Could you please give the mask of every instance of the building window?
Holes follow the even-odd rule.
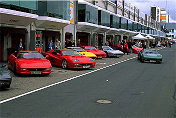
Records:
[[[101,25],[107,26],[110,27],[110,14],[104,11],[100,10],[98,12],[98,24]]]
[[[78,6],[78,22],[87,22],[95,24],[98,24],[98,9],[88,5],[80,4]]]
[[[110,15],[110,27],[115,28],[120,28],[120,17],[114,15]]]

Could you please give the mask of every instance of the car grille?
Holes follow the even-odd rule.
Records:
[[[44,68],[29,68],[26,70],[33,71],[44,71],[46,69]]]
[[[92,64],[79,64],[83,66],[88,66]]]

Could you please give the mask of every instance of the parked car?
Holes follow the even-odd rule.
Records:
[[[60,66],[65,69],[70,68],[94,68],[95,66],[95,62],[92,58],[86,57],[77,52],[77,51],[69,49],[56,49],[43,53],[44,57],[45,55],[47,59],[50,60],[51,64],[56,66]]]
[[[142,50],[144,49],[139,47],[138,47],[134,45],[132,47],[133,52],[137,54]]]
[[[124,53],[123,52],[119,50],[115,50],[108,46],[102,46],[102,50],[106,53],[107,57],[118,57],[123,56]]]
[[[99,58],[105,58],[106,57],[106,53],[104,51],[100,50],[97,49],[97,48],[90,46],[83,46],[83,49],[87,51],[88,52],[90,52],[96,55],[98,59]]]
[[[10,88],[10,83],[11,85],[12,78],[9,71],[6,67],[6,65],[2,65],[0,68],[0,88],[2,89],[6,88]]]
[[[151,62],[162,63],[162,55],[157,52],[157,50],[151,49],[145,49],[141,51],[138,53],[138,60],[140,60],[142,62],[148,61]]]
[[[8,61],[9,69],[10,69],[15,72],[13,73],[22,74],[50,74],[52,69],[52,67],[50,61],[43,57],[43,55],[36,51],[19,51],[17,52],[16,52],[12,54],[8,57]]]
[[[92,58],[92,59],[96,59],[98,57],[96,55],[90,52],[85,51],[83,48],[79,47],[67,47],[67,49],[71,49],[76,51],[80,53],[81,55]]]

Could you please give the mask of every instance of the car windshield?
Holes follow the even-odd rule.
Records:
[[[144,51],[144,54],[158,54],[158,52],[156,51]]]
[[[103,50],[114,50],[110,47],[102,47]]]
[[[63,51],[62,52],[63,56],[67,56],[76,55],[82,55],[76,51],[70,50],[65,50]]]
[[[85,47],[85,50],[98,50],[94,47]]]
[[[41,53],[35,52],[22,52],[18,53],[18,54],[17,58],[26,59],[34,59],[32,58],[40,59],[44,59],[43,55],[39,54]]]
[[[80,48],[74,48],[75,51],[80,52],[86,52],[84,49]]]

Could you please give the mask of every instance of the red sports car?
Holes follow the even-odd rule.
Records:
[[[141,51],[142,50],[144,49],[139,47],[138,47],[134,45],[132,47],[134,53],[137,53]]]
[[[83,46],[83,50],[84,49],[88,52],[90,52],[96,55],[98,59],[99,58],[106,58],[106,53],[104,51],[96,49],[95,47],[89,46]]]
[[[95,66],[95,61],[92,59],[88,57],[83,56],[79,53],[76,51],[69,49],[56,49],[54,50],[53,50],[43,53],[44,57],[45,55],[47,59],[50,60],[51,64],[56,66],[60,66],[65,69],[68,68],[94,68]]]
[[[9,69],[10,69],[15,72],[13,73],[24,74],[50,74],[52,69],[52,67],[50,61],[43,57],[44,56],[39,53],[40,52],[34,51],[20,51],[16,52],[12,54],[8,57],[8,65]]]

